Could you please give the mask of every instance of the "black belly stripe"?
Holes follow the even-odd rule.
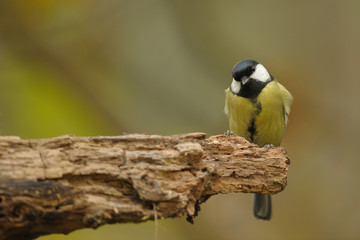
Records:
[[[255,123],[255,121],[256,117],[254,118],[252,118],[250,124],[249,128],[248,126],[248,131],[250,134],[250,141],[253,142],[254,140],[254,136],[256,132]]]
[[[250,121],[250,123],[248,129],[247,129],[250,134],[250,141],[253,142],[254,142],[254,137],[256,133],[256,128],[255,124],[257,116],[258,116],[261,111],[262,107],[260,102],[258,102],[256,98],[255,99],[251,99],[251,102],[254,107],[256,107],[256,109],[252,114]]]

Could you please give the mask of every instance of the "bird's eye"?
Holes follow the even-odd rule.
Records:
[[[252,66],[248,68],[248,74],[250,75],[255,71],[255,67]]]

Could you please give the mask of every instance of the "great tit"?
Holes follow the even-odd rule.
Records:
[[[225,112],[228,117],[229,123],[229,130],[235,134],[246,138],[247,140],[260,146],[279,146],[282,140],[287,125],[290,108],[293,98],[289,91],[276,80],[269,73],[263,65],[253,60],[244,60],[239,62],[233,67],[232,74],[233,79],[229,88],[225,90],[226,95],[225,100]],[[253,210],[256,218],[270,220],[272,214],[271,195],[267,194],[255,194]]]

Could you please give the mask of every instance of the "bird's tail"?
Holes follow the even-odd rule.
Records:
[[[254,212],[254,216],[257,218],[265,220],[270,220],[272,213],[271,195],[269,194],[260,194],[256,193],[254,197],[254,203],[253,208]]]

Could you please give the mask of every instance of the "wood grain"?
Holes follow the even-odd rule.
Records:
[[[198,205],[213,194],[238,192],[274,194],[283,190],[286,186],[286,177],[289,161],[284,148],[261,148],[237,136],[218,135],[207,138],[204,133],[191,133],[181,135],[165,136],[137,134],[103,137],[76,137],[70,135],[47,139],[34,139],[26,140],[15,137],[0,137],[0,239],[29,239],[52,233],[68,233],[74,230],[84,228],[95,228],[106,223],[140,222],[154,219],[154,209],[158,218],[179,217],[187,215],[189,221],[197,214]]]

